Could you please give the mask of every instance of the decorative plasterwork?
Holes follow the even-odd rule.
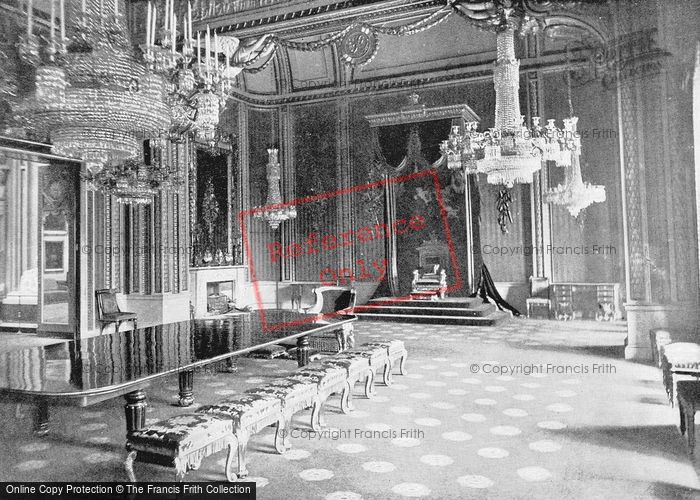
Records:
[[[276,8],[265,8],[240,14],[211,16],[195,22],[195,29],[200,29],[208,25],[219,33],[234,32],[239,38],[270,33],[273,28],[276,35],[284,36],[306,36],[327,33],[336,29],[340,26],[344,27],[357,20],[385,23],[394,20],[404,20],[412,14],[439,9],[445,6],[444,0],[391,0],[385,1],[306,2],[301,9],[289,11],[289,4]],[[234,5],[238,3],[219,0],[219,2]]]
[[[466,122],[480,121],[480,119],[468,105],[461,104],[457,105],[442,106],[429,108],[422,105],[406,108],[399,111],[380,114],[370,115],[365,117],[369,122],[371,127],[386,126],[421,122],[455,118],[462,118]]]

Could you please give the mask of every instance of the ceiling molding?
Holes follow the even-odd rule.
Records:
[[[230,98],[245,104],[261,108],[274,108],[284,105],[299,105],[315,102],[336,99],[340,97],[361,98],[370,95],[378,95],[400,91],[451,86],[457,84],[467,84],[482,81],[492,82],[494,65],[490,62],[477,65],[447,70],[440,70],[368,80],[351,83],[343,87],[330,87],[300,91],[280,96],[254,94],[237,89],[231,91]],[[567,62],[566,53],[550,54],[536,58],[521,59],[520,70],[522,74],[533,71],[545,73],[560,72],[573,67],[589,64],[588,57],[581,51],[574,51]]]
[[[282,5],[278,10],[269,8],[235,15],[228,15],[194,22],[194,30],[206,29],[207,25],[218,33],[229,32],[240,38],[252,37],[270,33],[291,38],[323,34],[345,28],[355,20],[382,23],[406,19],[406,15],[415,15],[425,12],[430,12],[445,7],[446,0],[388,0],[390,1],[345,2],[313,6],[287,13]]]

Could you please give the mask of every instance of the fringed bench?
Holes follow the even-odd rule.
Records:
[[[700,345],[694,343],[684,342],[675,342],[663,346],[659,353],[663,375],[663,382],[670,402],[674,404],[674,398],[676,393],[675,388],[678,376],[684,376],[700,378]]]
[[[379,369],[383,369],[383,380],[386,386],[389,378],[389,372],[391,368],[388,356],[388,350],[383,347],[361,347],[346,351],[346,355],[354,357],[362,357],[367,359],[370,367],[369,374],[369,380],[365,386],[365,396],[370,399],[375,395],[374,384]]]
[[[309,366],[297,371],[286,379],[310,385],[316,387],[316,394],[313,402],[311,420],[311,426],[314,431],[319,431],[324,424],[322,412],[324,404],[332,394],[341,394],[341,408],[346,396],[345,392],[347,388],[347,370],[337,367],[320,365],[322,366]]]
[[[280,417],[284,422],[284,428],[289,429],[291,424],[291,420],[294,414],[305,409],[312,407],[317,396],[317,388],[316,386],[293,380],[281,378],[272,381],[266,385],[248,390],[246,394],[275,398],[280,404]],[[278,434],[275,439],[275,445],[277,449],[291,449],[291,444],[288,439],[289,432],[285,432],[280,435]]]
[[[182,481],[187,471],[198,469],[204,458],[228,447],[228,455],[226,463],[226,476],[232,482],[230,471],[234,447],[237,443],[233,423],[230,419],[220,418],[214,415],[194,414],[184,414],[160,421],[144,429],[130,432],[127,437],[126,449],[128,453],[125,462],[126,472],[130,482],[136,482],[133,466],[138,454],[139,461],[157,464],[175,468],[177,481]]]
[[[285,422],[281,417],[280,403],[278,399],[259,394],[250,394],[246,393],[221,401],[214,405],[204,406],[197,410],[197,414],[204,415],[214,415],[218,417],[227,419],[232,425],[232,433],[236,438],[238,446],[238,478],[246,477],[248,473],[246,466],[246,454],[249,438],[264,428],[273,424],[277,425],[276,435],[274,443],[276,451],[281,454],[286,450],[281,445],[281,439],[285,432]],[[231,481],[238,479],[227,465],[227,478]]]
[[[352,391],[356,383],[364,378],[365,384],[365,392],[369,391],[368,385],[370,384],[372,375],[369,358],[345,353],[342,353],[320,362],[325,366],[331,366],[344,369],[346,372],[346,387],[345,391],[341,397],[341,412],[346,413],[353,409],[352,400]]]
[[[399,340],[384,340],[365,343],[360,347],[369,348],[385,348],[388,356],[388,371],[385,371],[385,379],[384,381],[387,386],[392,384],[392,370],[398,360],[399,362],[399,372],[401,375],[405,375],[405,363],[407,356],[407,351],[403,341]]]

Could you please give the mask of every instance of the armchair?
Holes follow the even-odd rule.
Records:
[[[317,301],[310,307],[302,309],[304,313],[321,315],[328,314],[351,315],[355,306],[356,296],[355,290],[336,286],[322,286],[314,288],[314,293]],[[310,334],[309,339],[311,348],[321,352],[337,353],[354,346],[354,333],[352,323],[343,325],[337,329],[319,333]]]

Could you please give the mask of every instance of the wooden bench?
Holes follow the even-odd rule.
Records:
[[[347,356],[362,357],[367,359],[370,367],[369,374],[369,379],[365,386],[365,396],[370,399],[375,395],[374,384],[375,380],[380,369],[383,369],[383,380],[386,385],[391,384],[389,372],[391,368],[389,361],[388,352],[386,348],[382,347],[361,347],[346,351]]]
[[[291,420],[294,414],[305,409],[313,407],[314,401],[317,396],[317,387],[313,385],[298,381],[281,378],[272,381],[260,387],[253,388],[246,391],[246,394],[256,395],[275,398],[279,402],[280,406],[279,411],[284,424],[285,429],[291,429]],[[279,449],[291,449],[291,444],[288,439],[289,432],[285,432],[275,437],[275,446]]]
[[[341,411],[346,414],[353,409],[352,400],[352,391],[356,383],[364,378],[365,382],[365,392],[369,391],[368,385],[371,381],[372,374],[369,359],[361,356],[355,356],[345,353],[341,353],[330,358],[321,361],[321,365],[343,368],[346,372],[346,390],[341,399]]]
[[[246,477],[248,473],[246,466],[246,457],[247,445],[250,437],[266,427],[275,424],[277,425],[274,443],[276,451],[281,454],[286,450],[282,445],[282,439],[285,433],[285,422],[281,417],[280,403],[278,399],[261,394],[252,394],[246,393],[217,402],[217,404],[204,406],[197,410],[196,414],[214,415],[221,418],[225,418],[232,424],[232,434],[237,439],[238,457],[238,478]],[[227,465],[227,476],[231,482],[238,479]]]
[[[381,340],[362,344],[361,347],[370,348],[382,348],[386,349],[388,357],[387,365],[389,370],[385,370],[385,378],[384,382],[388,387],[392,382],[392,370],[398,360],[399,362],[399,372],[402,376],[406,374],[405,367],[405,363],[407,356],[407,351],[405,348],[404,342],[400,340]]]
[[[131,432],[127,435],[125,469],[130,482],[136,482],[133,466],[135,460],[162,465],[175,468],[177,481],[182,481],[188,470],[197,470],[204,458],[226,448],[229,450],[225,468],[228,481],[235,481],[235,475],[230,474],[234,447],[237,443],[233,423],[230,419],[220,418],[214,415],[194,414],[184,414],[160,421],[144,429]]]
[[[320,431],[325,424],[323,418],[323,408],[328,398],[333,394],[341,394],[341,404],[346,399],[347,379],[347,370],[342,368],[329,365],[319,365],[315,366],[308,366],[299,370],[286,379],[296,381],[315,386],[316,388],[316,395],[313,401],[311,420],[311,426],[314,431]]]

